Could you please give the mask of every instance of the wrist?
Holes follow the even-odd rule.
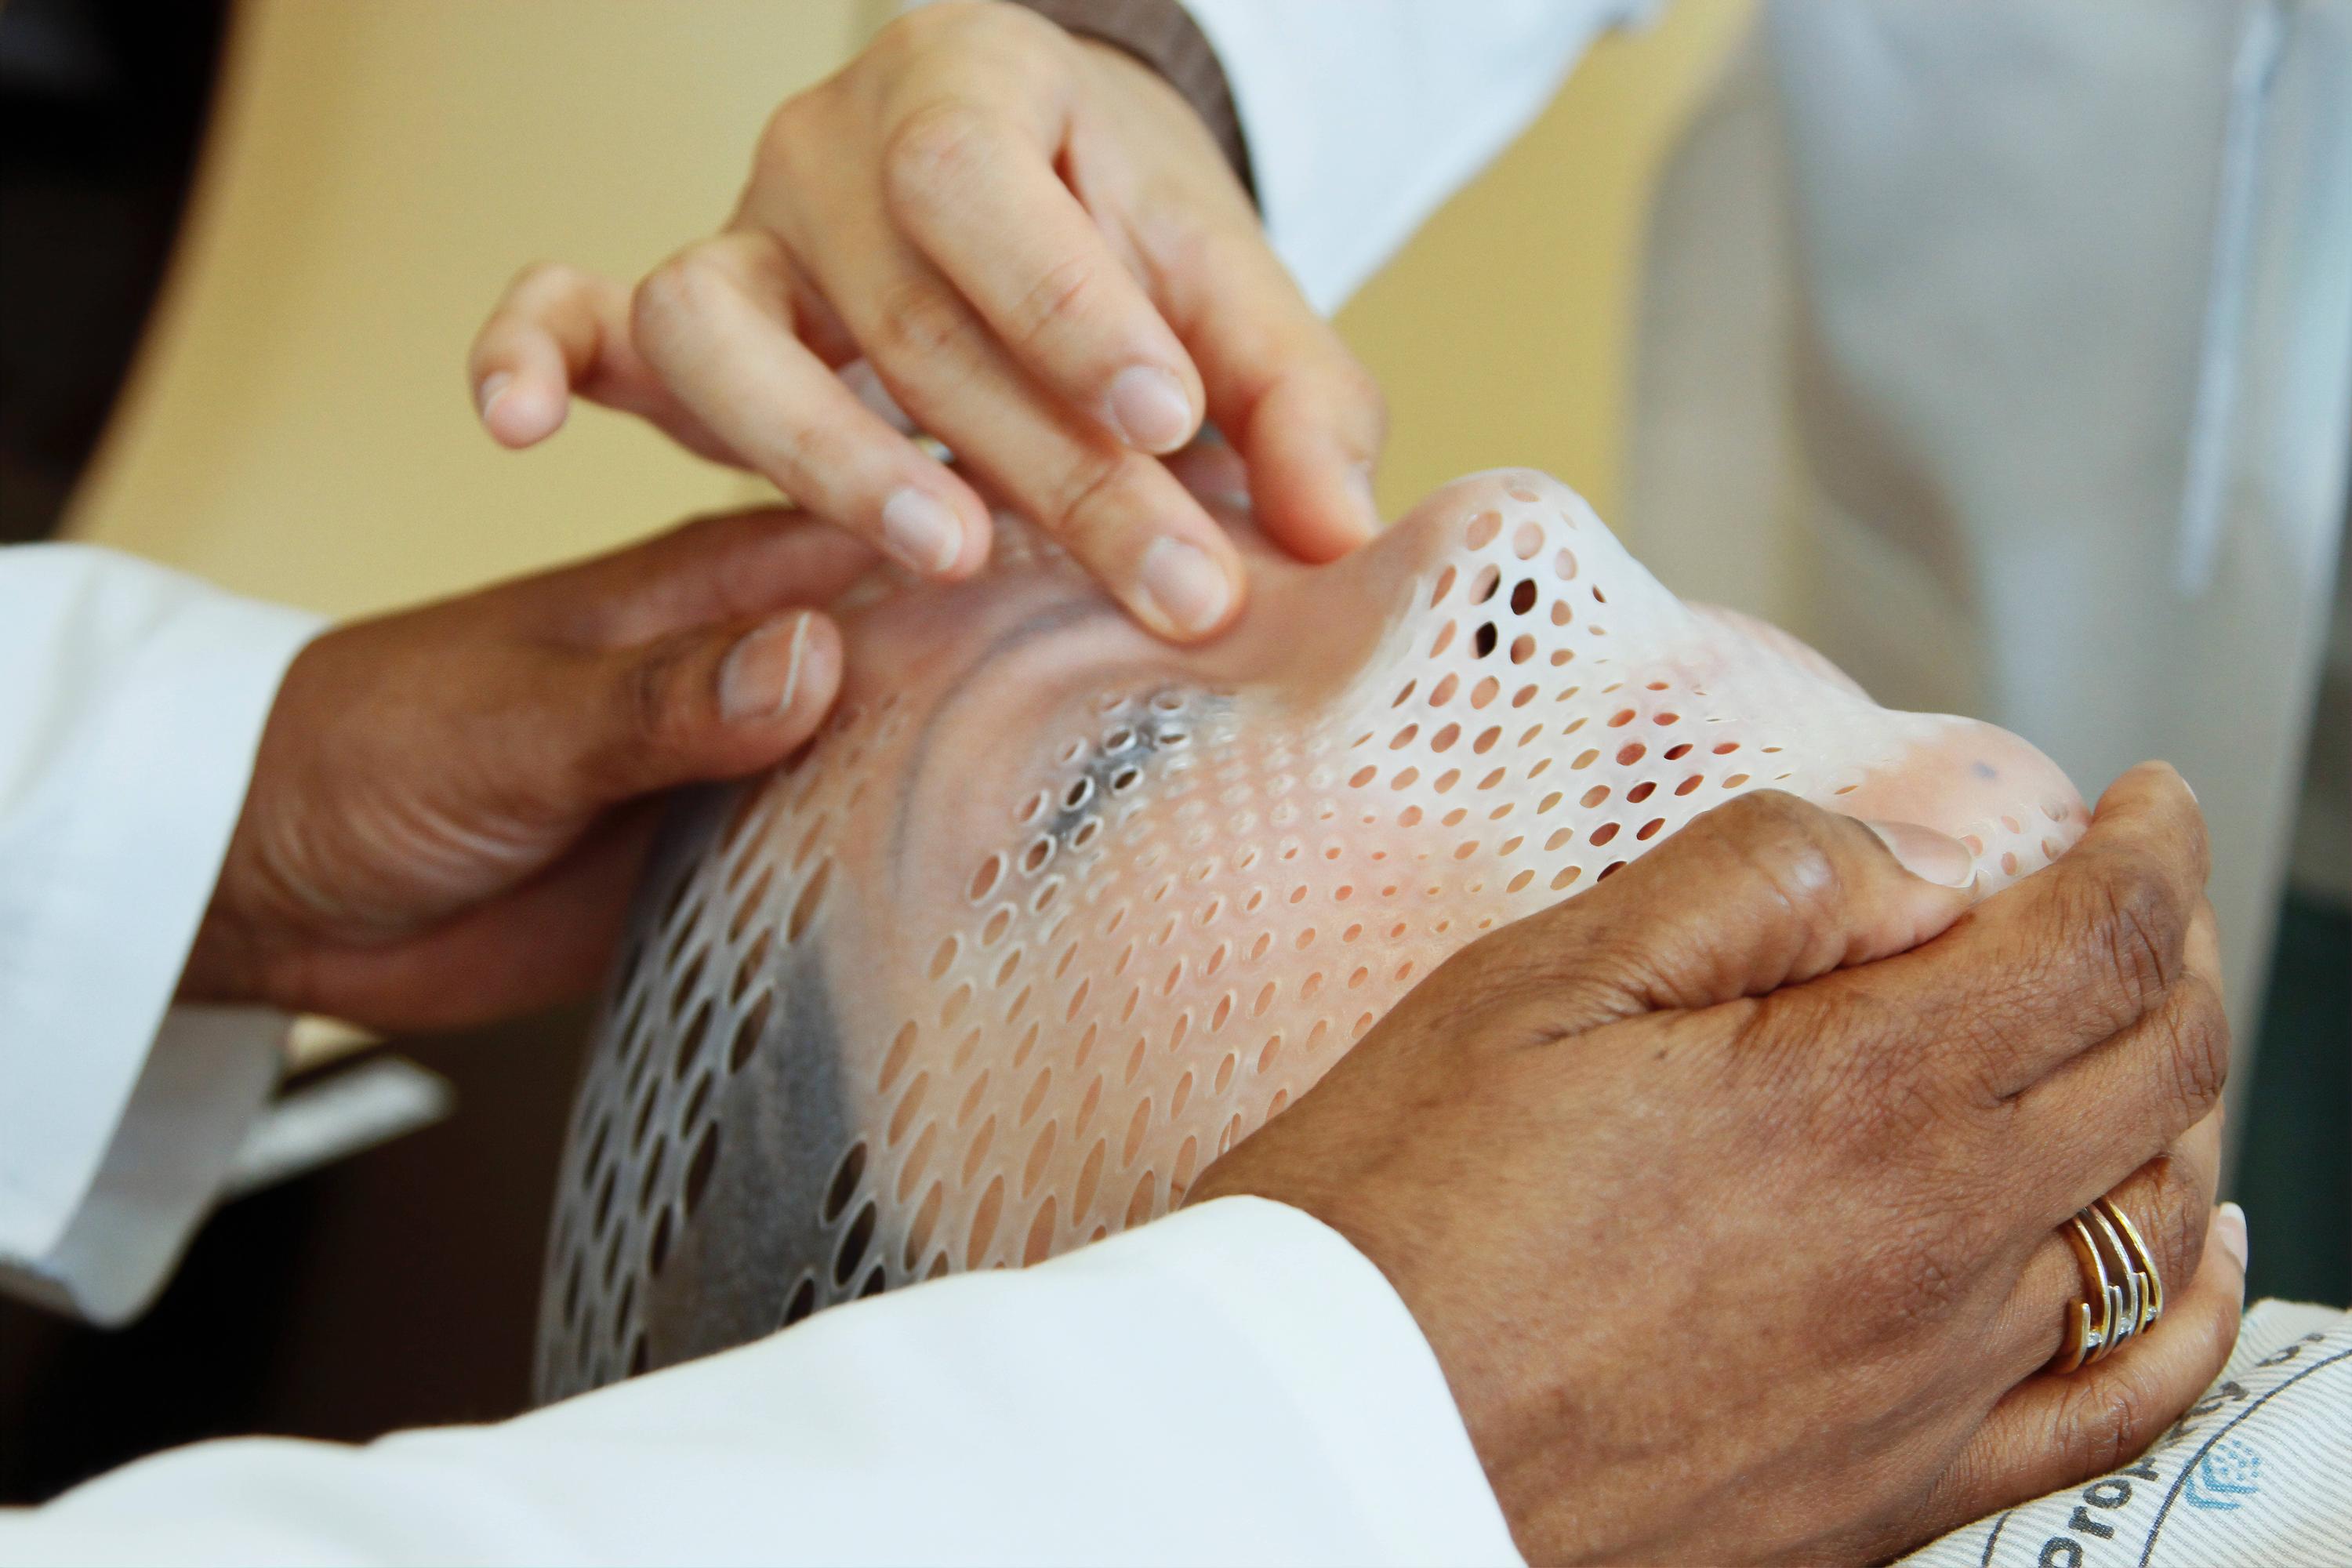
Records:
[[[176,1001],[215,1004],[279,1004],[268,994],[265,978],[268,966],[264,960],[265,944],[255,923],[240,909],[234,894],[236,851],[234,847],[195,933],[175,990]]]
[[[1091,51],[1139,63],[1174,90],[1209,133],[1233,174],[1255,204],[1255,189],[1246,138],[1226,74],[1212,43],[1180,0],[1013,0],[1018,5],[1057,25]]]

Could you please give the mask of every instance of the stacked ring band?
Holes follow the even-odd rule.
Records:
[[[2063,1343],[2051,1369],[2062,1374],[2103,1359],[2126,1341],[2152,1327],[2163,1312],[2165,1292],[2153,1256],[2135,1226],[2109,1198],[2102,1197],[2066,1222],[2062,1233],[2074,1247],[2083,1268],[2089,1294],[2067,1308]]]

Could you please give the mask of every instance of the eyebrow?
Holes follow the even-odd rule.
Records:
[[[1082,597],[1046,608],[997,634],[932,705],[910,747],[908,763],[911,779],[919,783],[929,770],[937,725],[966,689],[988,666],[1037,638],[1101,616],[1124,613],[1108,600]],[[903,861],[914,800],[919,790],[910,785],[898,800],[889,839],[889,858],[894,868]]]

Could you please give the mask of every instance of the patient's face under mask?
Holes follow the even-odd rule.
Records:
[[[1766,626],[1684,604],[1645,574],[1572,492],[1531,471],[1483,474],[1444,488],[1373,544],[1337,566],[1304,568],[1251,542],[1232,456],[1214,448],[1188,458],[1190,481],[1243,536],[1253,563],[1253,605],[1235,631],[1205,649],[1172,648],[1139,630],[1058,556],[1009,531],[986,575],[950,589],[872,582],[842,608],[848,669],[837,715],[799,760],[771,776],[689,802],[670,825],[593,1052],[566,1157],[542,1326],[541,1394],[549,1396],[754,1337],[826,1304],[951,1271],[1034,1261],[1166,1213],[1212,1159],[1305,1091],[1422,976],[1479,933],[1583,890],[1706,809],[1745,791],[1776,787],[1858,816],[1925,824],[1965,841],[1987,891],[2041,867],[2080,834],[2084,808],[2063,775],[2029,745],[1981,723],[1882,710],[1810,650]]]

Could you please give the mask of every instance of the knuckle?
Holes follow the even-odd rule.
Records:
[[[1741,839],[1800,838],[1811,836],[1823,813],[1786,791],[1754,790],[1705,812],[1697,820],[1710,824],[1716,832]]]
[[[1459,984],[1486,1009],[1507,1013],[1528,1008],[1542,1010],[1558,1002],[1574,984],[1573,978],[1562,975],[1541,943],[1495,932],[1456,956],[1465,961],[1450,966],[1449,984]]]
[[[832,488],[870,466],[865,447],[854,430],[834,418],[788,416],[777,460],[798,479],[794,493],[811,510],[832,510],[826,505],[836,496],[851,492]],[[856,518],[835,516],[829,520],[847,526],[857,522]]]
[[[665,542],[680,558],[716,561],[721,558],[732,545],[755,532],[758,525],[755,517],[741,511],[717,511],[699,514],[682,521],[668,531]]]
[[[2056,1449],[2079,1476],[2096,1475],[2120,1467],[2147,1447],[2171,1414],[2134,1373],[2133,1364],[2118,1357],[2116,1363],[2069,1386],[2054,1415],[2053,1436]]]
[[[2171,1153],[2160,1157],[2157,1181],[2141,1214],[2119,1203],[2155,1253],[2160,1279],[2174,1289],[2191,1279],[2200,1257],[2210,1210],[2202,1186],[2185,1161]]]
[[[1035,351],[1045,339],[1066,327],[1082,324],[1100,291],[1096,268],[1085,258],[1070,258],[1049,268],[1026,292],[1013,311],[1008,326],[1009,340],[1017,350]]]
[[[1000,141],[994,115],[961,100],[944,99],[912,110],[886,133],[880,153],[885,204],[900,217],[927,211],[945,194],[961,186]]]
[[[1386,431],[1389,418],[1388,404],[1383,387],[1370,371],[1351,354],[1343,353],[1331,372],[1334,394],[1340,405],[1363,409],[1375,434]]]
[[[636,342],[649,353],[658,353],[664,346],[675,342],[681,329],[707,313],[718,291],[727,287],[719,268],[696,249],[688,249],[659,264],[636,285],[630,300],[630,327]]]
[[[922,6],[904,13],[884,26],[875,37],[874,47],[893,49],[927,43],[943,36],[960,36],[977,26],[987,26],[999,7],[963,0],[946,0],[942,3]]]
[[[2211,986],[2192,978],[2174,987],[2161,1012],[2162,1041],[2173,1075],[2172,1089],[2181,1112],[2193,1121],[2219,1101],[2229,1076],[2231,1037],[2227,1015]]]
[[[577,291],[585,281],[585,274],[575,266],[563,261],[536,260],[520,268],[510,281],[507,292],[517,299],[559,297]]]
[[[679,728],[677,697],[680,658],[674,650],[656,650],[632,661],[619,684],[620,735],[617,762],[631,756],[660,755],[671,748]]]
[[[1132,520],[1144,515],[1148,498],[1146,460],[1127,453],[1089,448],[1064,475],[1045,499],[1040,522],[1083,561],[1099,561],[1107,548]]]
[[[1842,912],[1849,893],[1844,859],[1850,826],[1793,795],[1777,791],[1759,791],[1718,806],[1703,816],[1713,840],[1809,938],[1830,933],[1842,925]]]
[[[755,145],[753,163],[755,176],[771,172],[789,176],[797,170],[802,152],[812,143],[814,128],[809,123],[816,112],[820,89],[787,99],[770,114],[763,124]]]
[[[868,347],[881,363],[900,367],[931,363],[952,354],[966,343],[971,328],[964,309],[930,279],[919,273],[894,279],[881,290],[876,301],[877,320]],[[898,387],[889,389],[898,397]]]
[[[2097,869],[2085,892],[2084,939],[2105,976],[2127,1005],[2143,1011],[2162,994],[2177,972],[2184,927],[2182,914],[2165,878],[2144,854],[2120,854],[2109,858]]]

